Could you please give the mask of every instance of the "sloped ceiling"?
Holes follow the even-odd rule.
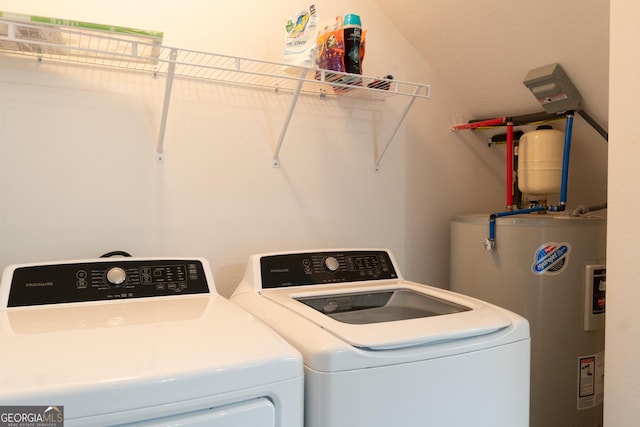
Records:
[[[553,63],[560,63],[582,96],[584,109],[606,128],[608,123],[609,29],[609,0],[484,0],[478,1],[458,0],[374,0],[457,97],[474,118],[487,118],[499,116],[512,116],[544,111],[522,82],[530,70]]]

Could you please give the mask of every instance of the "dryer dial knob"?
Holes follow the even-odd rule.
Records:
[[[118,267],[114,267],[109,269],[106,276],[107,280],[111,285],[118,286],[122,284],[126,279],[126,272],[122,268]]]
[[[328,271],[333,272],[337,271],[339,267],[339,261],[334,257],[327,257],[324,262],[325,266]]]

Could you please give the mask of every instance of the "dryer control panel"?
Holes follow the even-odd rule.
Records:
[[[102,301],[134,298],[189,294],[210,293],[202,263],[198,260],[173,259],[151,260],[141,260],[120,258],[116,260],[59,264],[31,265],[15,268],[11,277],[10,287],[7,307],[18,307],[77,302]]]
[[[398,277],[389,254],[385,251],[329,251],[325,252],[317,252],[284,254],[264,256],[260,258],[262,286],[264,288],[272,288],[333,283],[379,280],[397,279]]]

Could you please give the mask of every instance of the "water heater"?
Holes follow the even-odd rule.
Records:
[[[595,216],[576,217],[565,214],[537,214],[512,216],[497,219],[497,245],[493,251],[487,252],[482,245],[488,229],[489,215],[457,215],[451,219],[451,290],[470,295],[516,312],[529,320],[532,340],[531,366],[530,427],[602,427],[604,367],[604,329],[606,281],[605,251],[606,247],[606,218]]]

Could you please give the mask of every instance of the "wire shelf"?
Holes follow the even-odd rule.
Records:
[[[94,29],[67,23],[34,22],[16,19],[0,14],[0,53],[33,56],[40,60],[48,59],[145,72],[167,76],[167,86],[165,90],[165,102],[158,145],[158,157],[162,159],[162,147],[172,80],[176,77],[204,80],[222,83],[289,92],[293,93],[292,113],[299,94],[313,95],[323,97],[351,97],[369,100],[382,100],[391,96],[409,97],[408,105],[398,124],[402,122],[412,103],[417,98],[430,98],[430,85],[400,81],[392,78],[382,78],[329,71],[317,68],[292,66],[281,63],[163,46],[161,33],[157,36],[144,32],[137,33],[132,30],[124,32],[108,31],[104,28]],[[274,165],[278,166],[278,153],[290,118],[290,114],[286,121],[274,155]],[[375,163],[378,168],[381,158]]]
[[[14,21],[0,17],[0,51],[11,54],[29,55],[42,59],[50,59],[165,74],[174,66],[175,76],[280,90],[296,91],[299,81],[303,82],[302,93],[324,96],[348,96],[378,99],[399,95],[430,98],[430,85],[405,82],[397,80],[333,72],[316,68],[289,66],[280,63],[162,46],[161,39],[145,35],[125,34],[68,26],[40,23]]]

